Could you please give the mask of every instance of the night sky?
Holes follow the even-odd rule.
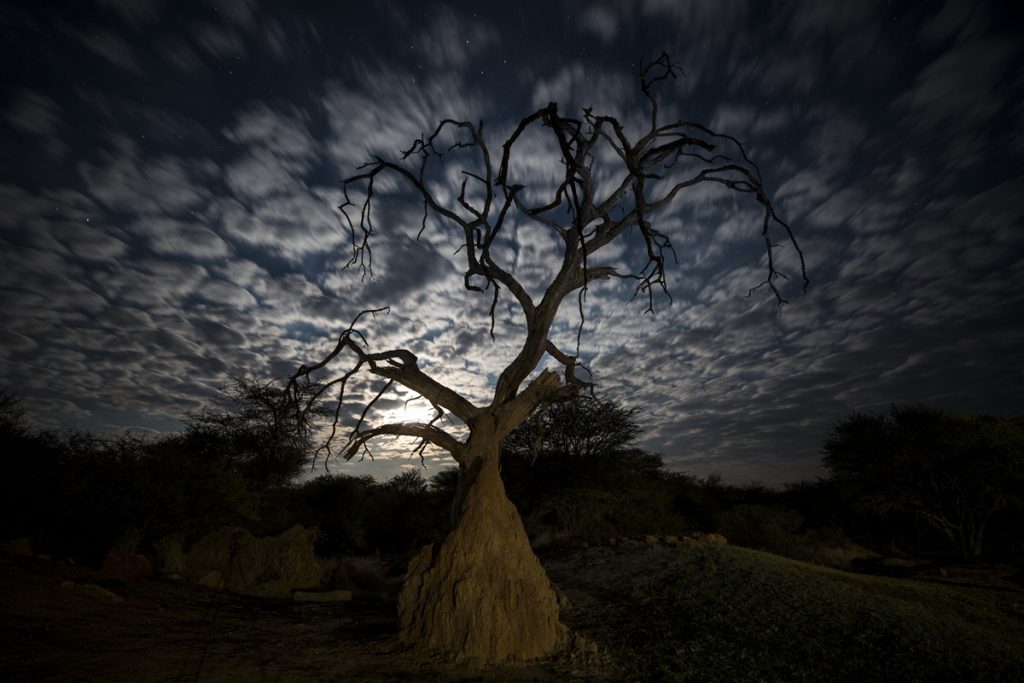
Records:
[[[602,285],[588,293],[581,350],[602,395],[637,409],[643,448],[663,455],[669,468],[772,484],[820,475],[820,445],[834,421],[855,410],[883,410],[892,402],[918,402],[999,414],[1024,411],[1024,55],[1014,3],[794,2],[715,1],[436,3],[85,0],[76,3],[6,2],[0,8],[0,156],[0,303],[0,382],[20,394],[38,421],[101,431],[181,429],[178,418],[207,404],[229,375],[287,376],[301,363],[317,359],[361,309],[391,304],[392,313],[361,326],[374,350],[409,347],[432,374],[480,402],[521,339],[510,297],[501,300],[495,342],[487,335],[489,298],[465,292],[452,229],[433,222],[418,242],[419,216],[397,189],[381,185],[373,281],[341,268],[351,253],[338,211],[341,181],[372,154],[394,155],[444,117],[483,122],[495,150],[520,118],[555,100],[564,114],[588,105],[638,130],[646,111],[633,74],[640,60],[668,51],[686,74],[660,90],[664,117],[702,121],[745,142],[780,213],[792,225],[806,256],[811,285],[780,312],[769,293],[746,293],[765,277],[758,208],[745,198],[699,187],[658,218],[680,259],[670,267],[671,302],[660,296],[652,316],[624,283]],[[559,258],[549,233],[518,225],[508,267],[537,292]],[[399,457],[413,445],[387,442],[376,445],[377,461],[332,466],[333,471],[388,476],[420,462]],[[401,392],[386,396],[379,419],[421,418],[430,412]],[[580,317],[570,297],[556,326],[556,338],[571,341]],[[521,168],[541,182],[552,169],[540,148]],[[428,475],[437,471],[439,454],[428,451]],[[625,263],[636,243],[618,245]]]

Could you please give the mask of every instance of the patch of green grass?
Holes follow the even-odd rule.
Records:
[[[1011,591],[943,585],[914,580],[860,575],[808,564],[744,548],[707,546],[667,552],[633,552],[578,559],[584,564],[606,563],[621,570],[619,590],[605,591],[576,627],[570,612],[568,622],[608,648],[624,666],[645,679],[691,681],[1007,681],[1024,678],[1024,594]],[[602,589],[579,577],[562,588],[596,594]],[[582,566],[576,577],[587,575]]]

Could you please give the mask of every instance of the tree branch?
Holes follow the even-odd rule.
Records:
[[[457,462],[462,462],[463,456],[464,444],[445,431],[431,424],[418,422],[385,424],[353,434],[341,452],[343,458],[347,461],[351,460],[361,449],[373,459],[372,454],[365,447],[366,443],[375,437],[388,435],[413,437],[421,439],[425,443],[431,443],[449,452]]]
[[[500,373],[490,405],[482,408],[422,372],[413,353],[401,349],[370,354],[363,337],[351,326],[339,338],[336,348],[319,364],[301,368],[291,380],[294,389],[346,349],[355,356],[354,368],[320,386],[319,393],[336,388],[341,402],[348,380],[365,366],[370,373],[405,386],[472,426],[485,413],[525,418],[538,403],[575,395],[589,384],[575,375],[585,318],[584,301],[589,283],[614,276],[635,281],[634,296],[646,295],[648,313],[654,310],[656,289],[671,299],[666,274],[666,260],[677,257],[670,238],[655,225],[656,214],[672,205],[684,190],[709,182],[752,197],[763,207],[760,230],[767,257],[767,275],[749,294],[765,286],[781,306],[787,302],[779,283],[788,276],[778,268],[771,232],[781,229],[797,253],[804,289],[808,284],[804,255],[789,225],[776,214],[759,172],[739,140],[686,120],[660,125],[657,87],[683,73],[663,52],[656,59],[641,62],[637,75],[641,91],[649,103],[649,125],[638,140],[632,141],[616,117],[597,115],[585,107],[580,118],[562,115],[554,101],[521,119],[503,144],[496,166],[483,136],[483,123],[445,119],[406,148],[397,161],[375,157],[343,182],[344,202],[339,206],[348,228],[352,252],[347,264],[372,277],[371,238],[375,235],[374,207],[377,178],[392,175],[422,203],[421,236],[431,215],[461,231],[457,253],[464,257],[463,286],[470,291],[489,294],[490,333],[493,340],[498,301],[503,291],[511,293],[525,315],[526,338],[512,362]],[[498,263],[492,250],[514,213],[558,235],[564,247],[561,266],[536,303],[510,265]],[[552,193],[536,198],[511,176],[516,147],[537,124],[562,165]],[[646,264],[632,273],[619,273],[612,266],[591,267],[590,257],[634,227],[642,240]],[[551,326],[566,296],[578,290],[579,320],[576,356],[565,354],[549,340]],[[594,162],[601,158],[602,144],[610,147],[620,174],[609,183],[610,194],[598,200],[595,188]],[[452,154],[471,155],[472,161],[456,170],[454,186],[434,191],[437,175],[451,186],[450,175],[434,169]],[[564,366],[564,386],[555,374],[544,370],[520,393],[520,388],[540,362],[546,352]],[[347,450],[349,457],[364,444],[374,430],[358,431]],[[352,191],[359,186],[365,191],[360,199]]]

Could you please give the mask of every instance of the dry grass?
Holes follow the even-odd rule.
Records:
[[[684,549],[628,550],[594,549],[546,563],[552,578],[578,608],[565,613],[565,621],[608,650],[624,668],[623,675],[639,679],[673,681],[1014,681],[1024,669],[1024,592],[989,588],[952,586],[917,580],[859,575],[737,547],[698,546]]]

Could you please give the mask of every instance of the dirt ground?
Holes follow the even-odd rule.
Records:
[[[608,659],[584,650],[543,662],[485,670],[454,667],[441,660],[415,655],[398,645],[394,602],[381,601],[314,604],[242,596],[166,579],[121,582],[105,579],[99,572],[64,562],[0,555],[0,680],[21,681],[454,681],[548,681],[574,679],[602,680],[615,676]]]
[[[717,680],[736,680],[742,645],[756,654],[750,680],[822,680],[795,650],[812,645],[831,647],[831,639],[815,640],[791,624],[777,651],[757,644],[770,636],[744,627],[760,618],[769,631],[786,623],[797,589],[784,588],[785,596],[744,595],[744,576],[756,578],[762,569],[770,583],[822,580],[801,565],[746,552],[664,546],[615,548],[599,547],[542,552],[541,559],[563,602],[562,620],[576,636],[567,652],[549,660],[480,671],[409,652],[398,645],[394,602],[380,599],[328,604],[314,604],[242,596],[167,579],[120,582],[104,578],[98,571],[63,562],[0,553],[0,681],[474,681],[657,680],[666,668],[683,673],[686,663],[703,663],[723,673]],[[965,597],[1018,607],[1009,612],[1024,619],[1024,573],[1004,567],[951,568],[913,577],[930,585],[947,584]],[[905,629],[897,622],[864,649],[869,668],[894,656],[886,644]],[[938,655],[924,649],[920,659],[905,662],[908,672]],[[836,574],[827,577],[833,586],[865,581]],[[709,650],[719,630],[723,644],[718,655]],[[701,632],[692,634],[675,623],[681,619]],[[725,612],[742,607],[743,615],[733,619]],[[677,593],[700,598],[688,601],[670,597]],[[979,617],[968,615],[965,634]],[[862,627],[858,626],[839,640],[862,633]],[[973,680],[1011,680],[1001,675]],[[852,674],[840,680],[864,680]]]

